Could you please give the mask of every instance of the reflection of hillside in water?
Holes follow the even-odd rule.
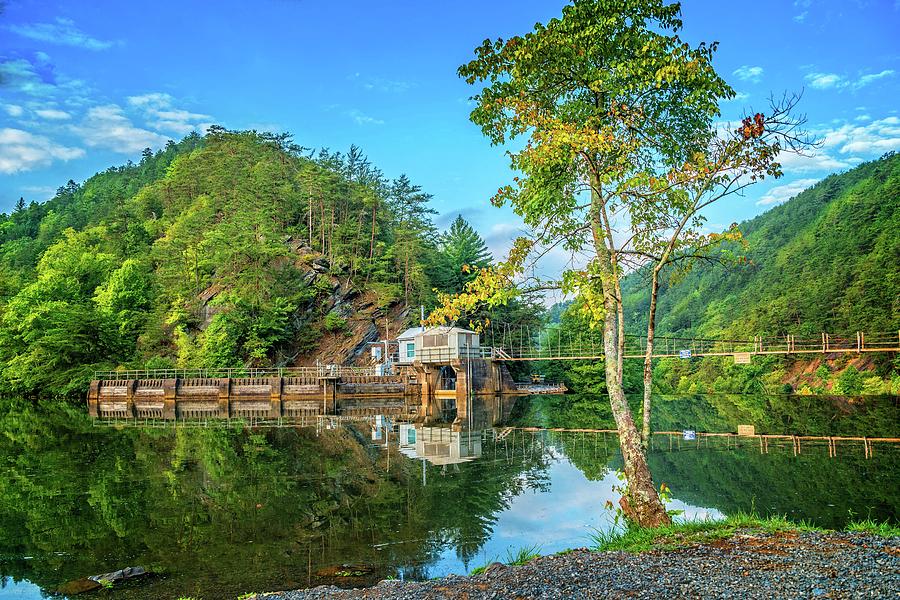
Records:
[[[653,397],[652,414],[652,427],[655,432],[690,429],[702,432],[736,432],[739,425],[748,424],[754,425],[757,433],[836,436],[900,437],[900,398],[891,396],[856,397],[752,394],[713,394],[709,395],[657,395]],[[509,425],[575,429],[582,428],[615,429],[607,397],[600,395],[571,394],[567,395],[525,397],[513,406],[506,421]],[[640,416],[640,397],[630,397],[633,415]]]
[[[324,573],[342,563],[368,565],[367,579],[337,582],[359,586],[387,576],[425,578],[464,570],[540,540],[545,552],[589,544],[588,529],[608,527],[605,499],[617,500],[615,471],[620,465],[616,434],[508,428],[536,415],[555,428],[577,423],[590,410],[600,426],[603,411],[576,397],[476,400],[459,430],[453,431],[453,414],[446,423],[396,425],[390,433],[390,452],[373,442],[369,424],[334,423],[334,428],[223,428],[161,429],[94,427],[80,409],[20,400],[0,401],[0,514],[0,575],[35,582],[48,592],[65,581],[133,565],[153,565],[167,575],[134,589],[110,592],[113,598],[176,597],[185,593],[204,598],[234,597],[248,589],[268,590],[336,582]],[[649,459],[654,478],[672,487],[678,507],[696,515],[745,510],[783,514],[826,526],[842,527],[850,514],[897,521],[900,505],[896,494],[900,447],[877,444],[867,456],[861,443],[803,443],[797,454],[791,441],[770,440],[762,450],[755,439],[704,438],[687,443],[678,436],[655,436]],[[868,422],[887,429],[890,405],[857,411],[848,427],[835,421],[833,428],[854,431]],[[675,404],[660,409],[672,428],[697,418],[685,409],[699,406]]]

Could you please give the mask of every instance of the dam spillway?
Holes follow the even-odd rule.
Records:
[[[110,373],[100,374],[91,382],[87,396],[88,410],[91,417],[148,419],[235,418],[287,418],[332,415],[362,416],[378,414],[415,414],[419,403],[418,384],[410,375],[391,375],[385,376],[343,371],[284,369],[279,373],[259,372],[242,376],[203,377],[209,373]]]

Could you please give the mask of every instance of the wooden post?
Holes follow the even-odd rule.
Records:
[[[270,406],[269,417],[280,418],[282,415],[282,399],[283,377],[274,377],[270,379]]]
[[[336,401],[336,397],[337,377],[325,377],[321,379],[323,390],[323,414],[336,414],[337,410]]]
[[[177,379],[165,379],[163,382],[164,397],[163,414],[163,418],[172,420],[176,419],[176,400],[178,381]]]
[[[218,417],[227,419],[230,418],[230,395],[231,379],[228,377],[218,379]]]
[[[134,394],[137,380],[128,380],[126,383],[126,407],[125,418],[133,418],[136,414],[134,404]]]
[[[88,392],[87,400],[89,416],[96,418],[99,416],[99,395],[101,382],[98,380],[92,380],[90,384]]]

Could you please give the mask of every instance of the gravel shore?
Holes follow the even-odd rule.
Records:
[[[410,599],[452,598],[481,599],[531,598],[552,599],[587,598],[817,598],[900,598],[900,538],[886,538],[863,534],[831,533],[768,533],[746,532],[713,542],[639,554],[577,550],[566,554],[538,558],[523,566],[513,567],[494,565],[483,574],[469,577],[457,576],[422,582],[384,581],[372,588],[344,590],[333,586],[258,595],[267,600],[292,600],[325,598]]]

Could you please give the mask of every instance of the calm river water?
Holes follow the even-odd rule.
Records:
[[[503,401],[498,409],[503,426],[491,428],[498,410],[474,411],[470,430],[455,434],[446,427],[396,426],[389,437],[363,423],[352,428],[275,428],[248,430],[238,427],[119,428],[93,425],[80,407],[6,399],[0,403],[0,598],[43,598],[71,580],[139,565],[154,574],[115,587],[87,593],[84,597],[232,599],[247,591],[266,591],[330,583],[349,586],[368,585],[386,577],[425,578],[464,572],[528,547],[545,554],[592,544],[592,534],[613,524],[604,502],[619,498],[613,490],[621,460],[613,434],[550,430],[610,427],[608,407],[596,399],[571,395]],[[757,438],[704,438],[687,441],[680,435],[655,435],[649,459],[655,481],[669,484],[682,518],[697,519],[744,511],[785,515],[827,527],[842,527],[852,515],[896,522],[900,519],[900,445],[882,442],[810,440],[769,440],[763,448]],[[900,412],[895,397],[853,402],[840,398],[753,396],[658,397],[654,417],[657,431],[734,431],[738,424],[753,423],[761,433],[881,437],[900,437]],[[507,426],[544,428],[528,432]]]

